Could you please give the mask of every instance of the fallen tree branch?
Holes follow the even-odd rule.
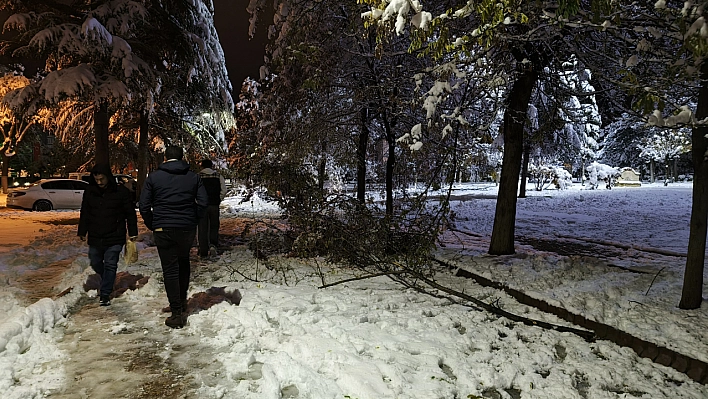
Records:
[[[343,280],[328,284],[323,285],[317,288],[325,288],[344,283],[382,276],[392,276],[408,274],[414,278],[419,280],[431,287],[454,297],[456,297],[473,304],[480,308],[489,312],[526,325],[530,325],[561,332],[569,332],[577,335],[588,341],[594,341],[595,335],[592,331],[582,330],[570,327],[556,325],[543,321],[531,319],[511,313],[500,308],[500,307],[489,304],[471,296],[447,287],[443,286],[419,273],[409,269],[402,265],[396,264],[400,269],[395,271],[376,273],[358,277]],[[424,291],[414,284],[403,281],[402,283],[408,287],[415,288],[428,295],[436,296],[429,292]],[[440,264],[451,267],[445,263],[436,259],[432,259]],[[467,305],[471,307],[476,306]]]
[[[480,238],[483,238],[484,236],[480,234],[476,233],[469,232],[461,230],[458,229],[453,227],[452,227],[447,228],[451,231],[463,234],[468,236]]]
[[[398,270],[400,271],[384,272],[378,273],[361,276],[347,279],[323,285],[317,288],[326,288],[340,284],[349,282],[354,281],[362,280],[377,277],[384,276],[397,275],[407,273],[407,271],[403,270]]]
[[[506,318],[513,321],[561,332],[569,332],[577,335],[589,342],[595,340],[595,334],[591,331],[578,329],[570,327],[555,325],[547,322],[531,319],[511,313],[493,305],[489,304],[471,296],[450,288],[443,286],[419,273],[407,268],[399,264],[395,264],[401,269],[395,272],[381,273],[370,276],[383,275],[398,275],[407,274],[431,287],[454,297],[462,299],[479,307],[489,312]],[[429,295],[436,296],[423,290],[414,284],[403,282],[406,286],[416,289]],[[453,268],[444,262],[433,258],[433,260],[442,265]],[[475,306],[467,305],[473,307]]]
[[[569,332],[577,335],[589,342],[594,341],[595,337],[595,333],[591,331],[578,329],[570,327],[556,325],[542,321],[528,318],[514,314],[484,302],[471,296],[441,285],[417,273],[410,273],[433,288],[434,288],[470,302],[491,313],[499,315],[513,321],[522,323],[526,325],[536,326],[547,329],[562,332]]]

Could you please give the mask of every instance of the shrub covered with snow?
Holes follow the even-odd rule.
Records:
[[[616,168],[598,162],[594,162],[586,167],[587,176],[589,185],[588,184],[588,189],[594,189],[598,187],[600,181],[604,181],[610,183],[612,179],[615,179],[620,176],[620,171]]]
[[[552,184],[558,189],[562,190],[568,188],[572,183],[572,175],[564,168],[560,166],[550,165],[539,165],[529,164],[529,173],[534,181],[536,191],[541,191],[545,188],[547,188]]]

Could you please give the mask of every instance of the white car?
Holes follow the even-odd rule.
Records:
[[[117,184],[126,186],[131,192],[135,192],[135,187],[137,183],[134,177],[130,175],[122,174],[113,174]],[[89,182],[90,172],[78,172],[69,174],[69,179],[74,179]]]
[[[27,188],[20,188],[12,190],[8,193],[6,207],[13,208],[30,209],[36,211],[49,211],[55,209],[80,209],[84,191],[89,185],[85,181],[70,179],[44,179],[36,182]]]

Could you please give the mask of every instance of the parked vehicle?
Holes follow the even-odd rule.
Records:
[[[117,184],[125,186],[131,193],[133,202],[135,202],[135,207],[137,208],[139,202],[136,193],[137,183],[134,177],[130,175],[122,174],[113,174]],[[86,182],[90,182],[91,176],[91,172],[75,172],[69,174],[69,179],[80,180]]]
[[[42,179],[26,188],[17,188],[10,191],[7,196],[7,207],[26,209],[37,211],[49,211],[55,209],[80,209],[84,191],[89,186],[85,181],[72,179]]]
[[[114,178],[116,179],[116,183],[120,185],[125,185],[130,191],[135,192],[135,185],[137,184],[133,176],[124,174],[113,174]],[[89,183],[90,172],[77,172],[69,174],[69,179],[81,180]]]
[[[116,179],[117,184],[126,186],[131,192],[134,192],[136,187],[137,183],[134,177],[130,175],[120,174],[113,174]]]

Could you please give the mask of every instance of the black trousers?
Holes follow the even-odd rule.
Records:
[[[182,305],[187,303],[187,294],[189,286],[190,274],[190,261],[189,256],[196,232],[196,228],[184,229],[174,229],[159,230],[154,231],[154,237],[162,267],[164,284],[170,308],[174,312],[182,309]]]
[[[208,205],[204,217],[200,220],[198,228],[199,256],[207,256],[211,245],[218,248],[218,237],[220,225],[219,214],[219,205]]]

